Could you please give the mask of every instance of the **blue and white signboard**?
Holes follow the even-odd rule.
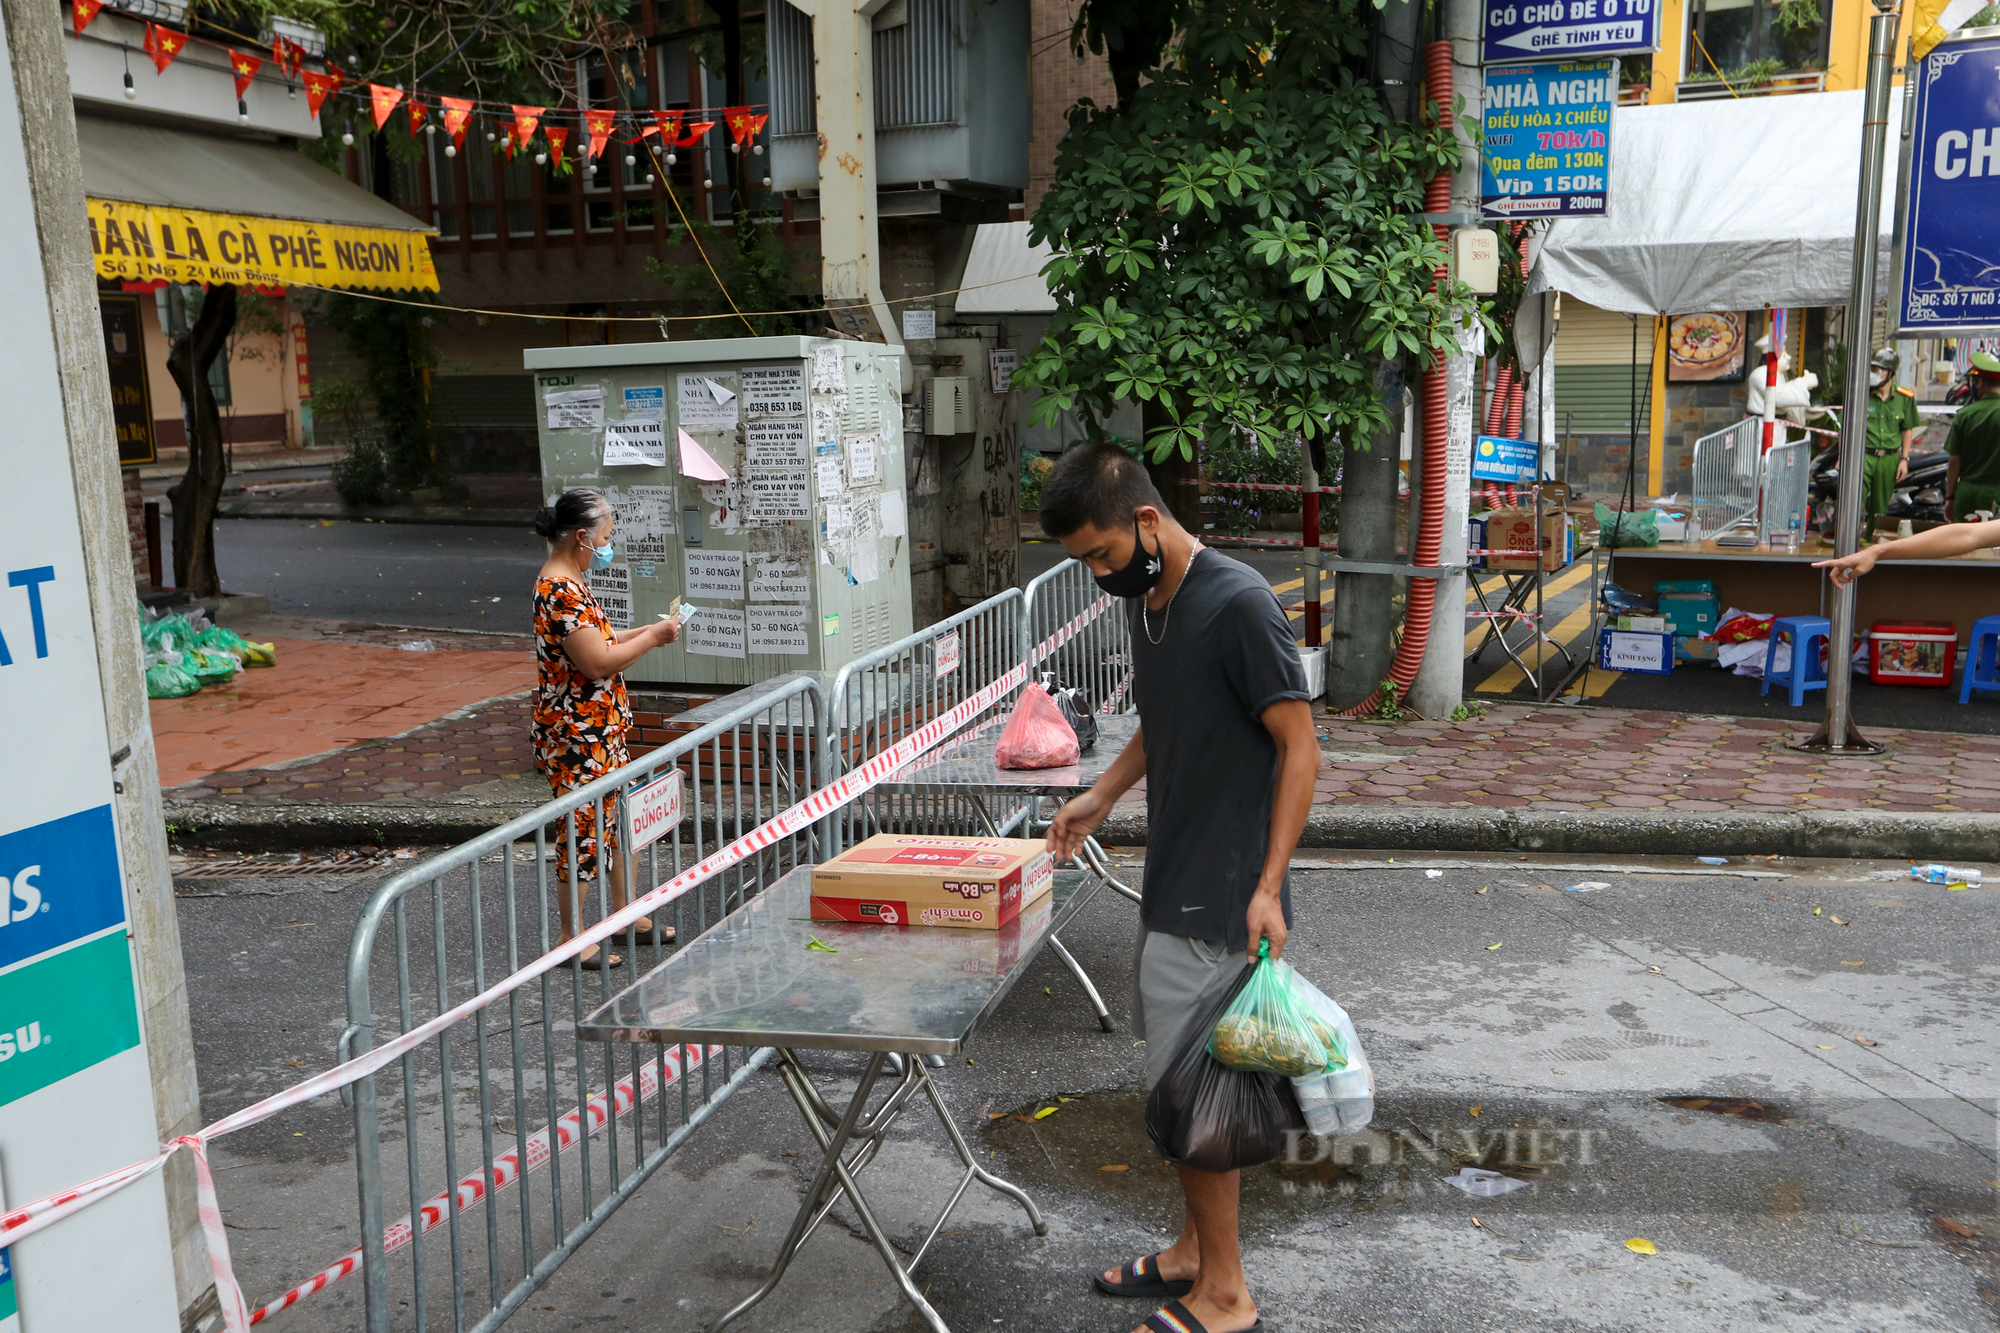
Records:
[[[1535,482],[1540,450],[1536,442],[1481,435],[1474,440],[1471,479],[1511,483],[1530,483]]]
[[[1561,59],[1653,52],[1657,47],[1658,11],[1654,0],[1530,0],[1526,3],[1496,3],[1489,0],[1485,13],[1483,62],[1488,65],[1528,59]]]
[[[1485,69],[1481,211],[1488,218],[1604,216],[1607,210],[1611,122],[1617,91],[1617,61],[1607,60],[1492,67]]]
[[[2000,36],[1943,42],[1922,60],[1918,80],[1901,294],[1900,333],[1923,336],[1989,330],[2000,326]]]

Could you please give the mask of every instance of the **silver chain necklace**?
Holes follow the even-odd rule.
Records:
[[[1180,591],[1185,585],[1185,581],[1194,559],[1205,548],[1196,543],[1183,567],[1183,573],[1173,593],[1163,607],[1163,619],[1160,637],[1155,638],[1150,627],[1150,608],[1146,606],[1142,598],[1142,622],[1148,642],[1157,647],[1162,643],[1170,623],[1171,608]]]

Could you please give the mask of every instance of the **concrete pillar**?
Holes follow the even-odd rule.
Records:
[[[0,0],[42,262],[60,380],[102,695],[108,756],[71,755],[68,763],[112,763],[112,811],[126,900],[142,1033],[151,1071],[158,1137],[163,1141],[189,1132],[201,1123],[188,1004],[138,634],[135,588],[92,257],[86,228],[81,164],[59,20],[40,0]],[[182,1154],[166,1170],[166,1184],[177,1290],[183,1311],[204,1300],[211,1286],[195,1217],[191,1168]]]

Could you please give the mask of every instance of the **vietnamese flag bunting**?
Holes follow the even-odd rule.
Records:
[[[143,51],[149,55],[156,67],[156,73],[163,73],[185,47],[189,39],[188,35],[148,22],[143,44]]]
[[[587,155],[592,161],[600,156],[613,130],[616,114],[611,111],[585,111],[584,116],[585,128],[588,136]]]
[[[467,124],[472,113],[473,101],[466,99],[441,96],[438,100],[441,109],[440,120],[455,145],[462,148]]]
[[[535,132],[545,107],[516,105],[512,107],[517,141],[524,150]]]
[[[745,144],[754,138],[769,118],[768,114],[754,114],[749,107],[725,108],[723,114],[734,141],[739,145]]]
[[[569,129],[544,126],[543,132],[548,145],[550,157],[557,163],[561,163]]]
[[[238,51],[232,51],[230,58],[230,68],[234,81],[237,97],[242,99],[263,62],[262,58]]]
[[[700,121],[687,125],[687,135],[678,141],[678,146],[686,147],[698,144],[701,140],[718,123],[714,121]]]
[[[414,138],[418,135],[427,113],[427,108],[419,96],[413,93],[408,99],[409,129],[410,136]]]
[[[73,29],[78,34],[82,34],[103,7],[105,0],[72,0],[72,17]]]
[[[685,112],[678,110],[666,110],[653,112],[655,124],[651,131],[659,135],[663,147],[670,148],[675,144],[684,120]]]
[[[367,85],[372,105],[373,120],[377,130],[381,130],[389,116],[404,96],[403,90],[370,83]]]
[[[306,90],[310,114],[317,118],[324,103],[340,86],[343,80],[342,72],[330,66],[328,72],[323,74],[308,71],[301,74]]]

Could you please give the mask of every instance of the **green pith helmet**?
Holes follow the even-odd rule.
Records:
[[[1871,358],[1870,364],[1873,368],[1887,370],[1893,374],[1900,368],[1900,355],[1892,348],[1885,347],[1876,351]]]
[[[1973,352],[1970,357],[1970,369],[1975,373],[1994,378],[2000,378],[2000,359],[1989,353],[1983,352]]]

